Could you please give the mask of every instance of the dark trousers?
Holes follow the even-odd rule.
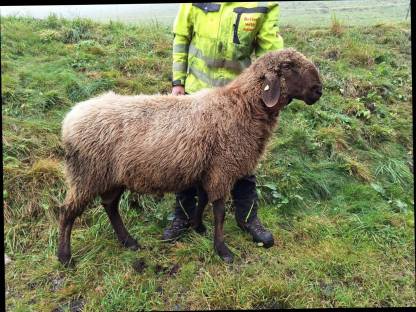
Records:
[[[231,193],[235,209],[235,216],[238,223],[242,223],[249,222],[257,216],[257,204],[258,198],[256,190],[256,178],[253,174],[240,179],[235,183]],[[192,187],[176,194],[176,198],[175,217],[186,219],[193,215],[196,205],[197,189],[196,187]]]

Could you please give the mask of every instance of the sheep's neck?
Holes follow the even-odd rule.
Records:
[[[251,128],[258,132],[254,137],[256,137],[256,141],[260,154],[263,153],[267,143],[269,140],[277,123],[277,119],[279,114],[279,110],[275,110],[269,113],[262,109],[259,109],[260,105],[264,106],[263,103],[258,103],[253,105],[249,105],[251,112],[252,117],[251,122],[253,126],[249,128]]]
[[[241,89],[231,93],[229,99],[240,115],[245,117],[238,121],[242,132],[249,134],[247,138],[247,146],[256,146],[259,156],[263,153],[266,145],[272,134],[273,130],[277,124],[277,121],[280,109],[280,102],[276,108],[272,109],[267,108],[261,101],[260,99],[253,98],[248,91],[246,95]]]

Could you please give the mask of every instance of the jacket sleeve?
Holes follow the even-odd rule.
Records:
[[[280,14],[280,8],[278,2],[269,2],[268,9],[269,7],[268,13],[265,14],[264,20],[260,29],[257,35],[256,42],[257,40],[255,52],[256,57],[262,56],[264,54],[270,51],[283,49],[284,44],[281,36],[279,32],[278,22]]]
[[[188,50],[190,42],[192,38],[193,27],[192,10],[192,3],[186,3],[185,4],[181,4],[173,26],[174,39],[173,42],[173,52],[172,57],[173,61],[172,70],[172,85],[185,85],[185,81],[187,72]]]

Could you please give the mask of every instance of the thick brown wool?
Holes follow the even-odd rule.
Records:
[[[137,248],[138,244],[127,232],[119,215],[117,205],[123,189],[129,189],[142,194],[176,192],[197,185],[205,191],[209,202],[214,202],[215,226],[215,248],[222,258],[229,262],[232,255],[224,244],[222,228],[223,218],[223,202],[237,179],[253,173],[276,124],[279,110],[295,98],[312,105],[322,95],[322,85],[316,67],[300,53],[291,48],[277,52],[271,52],[261,57],[238,77],[226,86],[202,91],[188,96],[156,95],[121,96],[111,92],[78,104],[70,111],[63,122],[62,137],[65,150],[66,177],[69,188],[61,213],[58,257],[62,263],[68,263],[71,256],[70,245],[71,230],[75,218],[80,215],[88,203],[97,196],[101,196],[104,206],[119,239],[125,246]],[[199,213],[193,222],[197,228],[203,213]]]

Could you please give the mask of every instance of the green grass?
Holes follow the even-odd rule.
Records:
[[[409,16],[406,14],[409,7],[409,1],[403,0],[385,0],[381,1],[377,0],[355,1],[344,0],[342,1],[314,1],[305,5],[299,5],[299,2],[293,1],[288,1],[280,2],[281,13],[280,22],[281,25],[293,25],[305,27],[319,27],[325,25],[330,25],[335,15],[338,20],[344,24],[358,26],[368,26],[383,22],[396,22],[409,21]]]
[[[273,232],[277,245],[267,250],[257,246],[237,227],[230,202],[225,223],[226,240],[236,256],[233,265],[225,265],[213,251],[213,219],[208,208],[204,218],[209,232],[203,236],[190,232],[174,245],[161,242],[162,229],[168,224],[175,197],[170,193],[160,200],[147,195],[132,203],[132,194],[126,193],[121,200],[121,211],[127,227],[144,248],[137,252],[124,249],[118,244],[108,219],[97,200],[75,224],[72,239],[76,269],[66,269],[57,262],[56,255],[58,206],[63,200],[66,189],[63,179],[63,152],[60,140],[60,124],[66,112],[76,103],[110,89],[123,94],[170,92],[171,45],[172,35],[169,28],[161,25],[137,26],[114,23],[97,23],[84,19],[70,21],[51,16],[45,20],[12,17],[2,18],[1,69],[2,77],[4,243],[6,252],[12,259],[6,270],[7,308],[11,311],[71,310],[78,304],[85,311],[112,311],[212,309],[415,306],[415,264],[412,135],[411,55],[408,24],[380,24],[369,27],[347,27],[334,17],[332,26],[311,29],[288,27],[282,28],[286,45],[297,48],[318,64],[324,83],[324,95],[318,104],[309,107],[296,100],[282,111],[279,125],[258,168],[259,215],[265,226]],[[139,273],[133,268],[140,260],[143,265]]]

